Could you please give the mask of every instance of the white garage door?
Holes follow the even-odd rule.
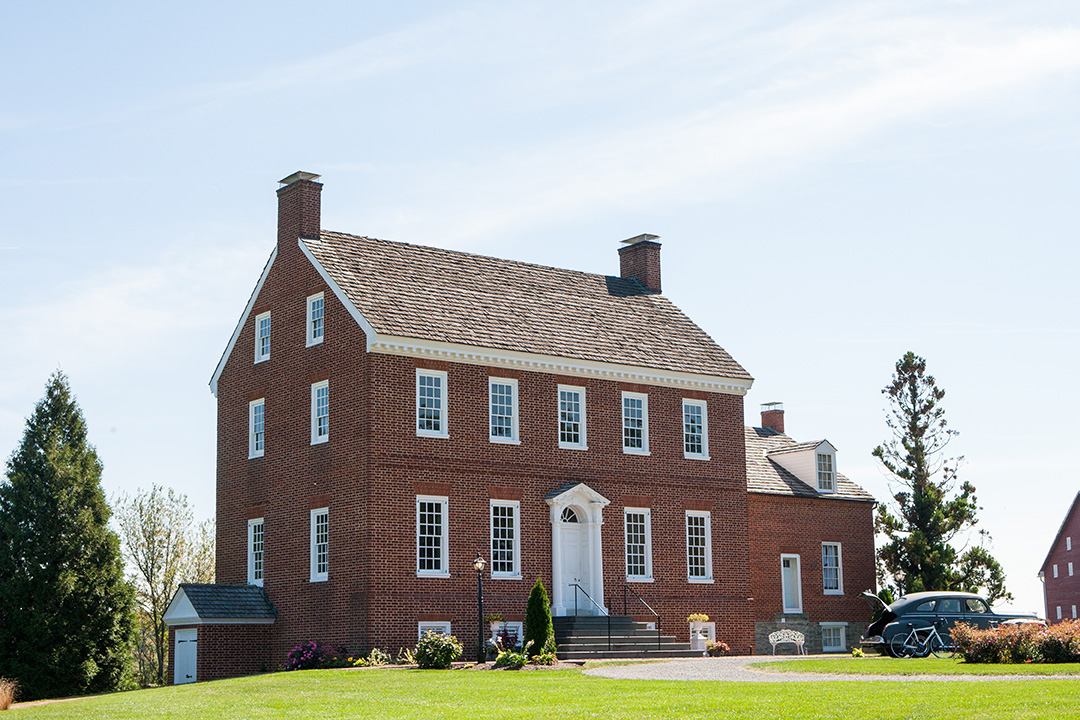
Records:
[[[175,632],[174,665],[174,681],[176,685],[196,682],[197,654],[197,629],[180,629]]]

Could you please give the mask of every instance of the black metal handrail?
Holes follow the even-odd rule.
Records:
[[[661,650],[661,639],[660,616],[630,585],[624,585],[623,589],[624,611],[624,615],[630,616],[627,609],[627,591],[631,592],[649,611],[655,617],[655,621],[657,634],[657,649]]]
[[[608,652],[611,652],[611,615],[577,583],[572,583],[570,586],[575,588],[574,616],[578,617],[578,592],[582,593],[607,618],[607,636]]]

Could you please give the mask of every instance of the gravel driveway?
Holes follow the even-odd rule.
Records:
[[[777,682],[806,682],[839,681],[880,682],[1018,681],[1033,679],[1080,679],[1080,676],[1023,676],[947,675],[897,676],[891,675],[846,675],[811,673],[777,673],[754,669],[752,664],[785,659],[780,657],[766,656],[733,656],[735,657],[679,659],[631,665],[603,666],[583,671],[588,675],[616,679],[699,681]]]

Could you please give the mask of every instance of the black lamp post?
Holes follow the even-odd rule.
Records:
[[[472,567],[476,570],[478,579],[478,631],[477,656],[477,663],[482,663],[486,662],[486,657],[484,631],[483,590],[482,581],[483,572],[486,566],[486,561],[483,559],[478,551]]]

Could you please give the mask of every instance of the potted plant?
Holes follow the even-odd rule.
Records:
[[[701,613],[694,613],[688,616],[687,621],[690,626],[690,640],[691,650],[698,650],[705,651],[707,643],[709,639],[704,624],[709,621],[708,615]]]
[[[498,639],[501,626],[505,619],[501,614],[495,613],[485,615],[485,621],[489,623],[493,641]]]

